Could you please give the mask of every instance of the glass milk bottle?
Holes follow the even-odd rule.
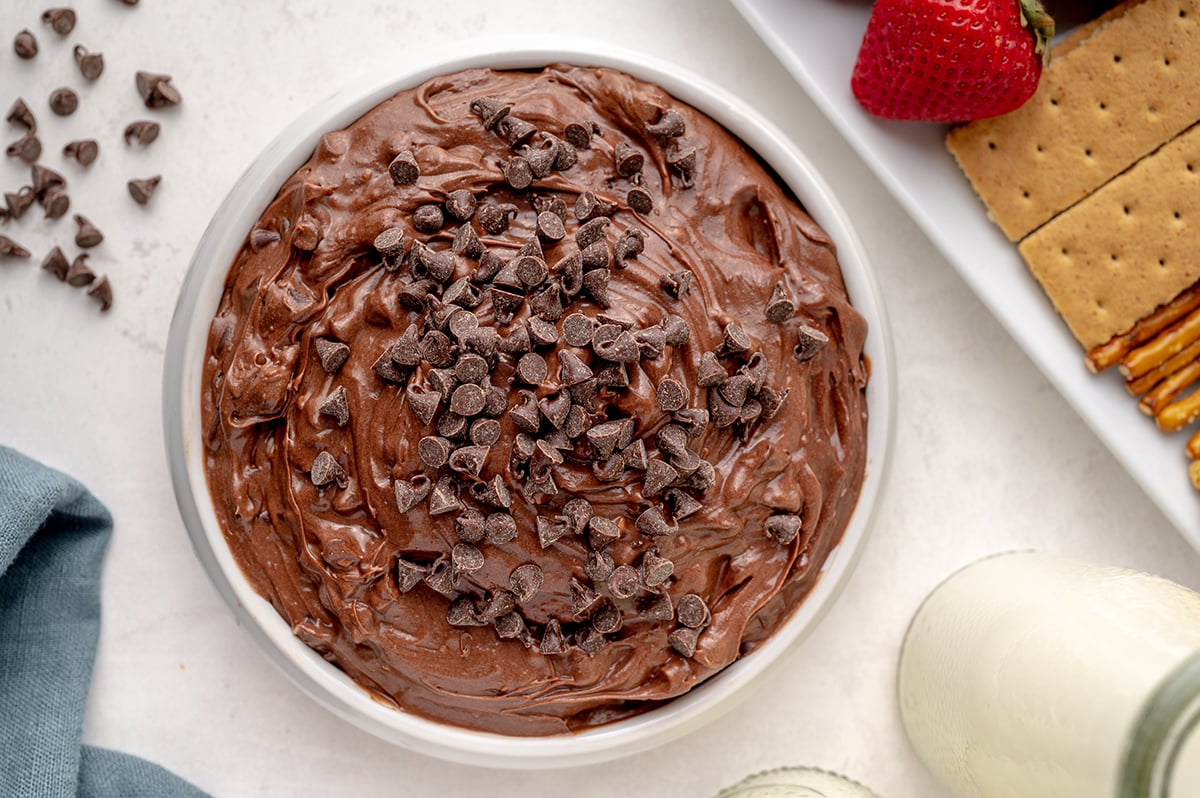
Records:
[[[1139,573],[1038,553],[1012,553],[981,560],[950,577],[928,597],[912,621],[901,652],[897,686],[902,719],[912,745],[929,769],[959,798],[1198,798],[1200,787],[1200,595],[1168,581]]]
[[[721,791],[717,798],[878,798],[873,793],[860,784],[834,774],[813,768],[782,768],[753,775],[733,786]]]

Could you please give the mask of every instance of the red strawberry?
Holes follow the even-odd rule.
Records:
[[[884,118],[946,122],[964,121],[998,115],[1019,107],[1035,93],[1055,24],[1037,0],[878,0],[871,14],[851,80],[853,94],[868,111]]]

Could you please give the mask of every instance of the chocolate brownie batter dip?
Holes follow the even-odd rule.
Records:
[[[295,634],[382,701],[441,722],[510,735],[548,735],[584,729],[638,714],[690,689],[764,642],[799,606],[856,505],[865,463],[865,321],[849,306],[832,242],[744,146],[713,121],[653,86],[611,70],[557,66],[534,72],[468,71],[436,79],[385,101],[346,129],[328,134],[260,217],[232,266],[208,341],[203,398],[208,483],[225,536],[248,581],[291,623]]]

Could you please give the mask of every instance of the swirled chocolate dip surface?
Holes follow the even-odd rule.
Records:
[[[865,322],[848,304],[833,244],[741,143],[708,118],[654,87],[612,70],[554,67],[535,72],[468,71],[436,79],[387,100],[344,130],[329,133],[268,207],[232,265],[208,341],[203,398],[208,482],[226,539],[249,582],[292,624],[295,634],[381,700],[438,721],[506,734],[545,735],[583,729],[634,715],[688,690],[755,648],[788,619],[810,589],[855,506],[865,465]]]

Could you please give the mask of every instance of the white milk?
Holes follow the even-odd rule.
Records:
[[[1121,792],[1127,744],[1147,730],[1140,720],[1143,705],[1169,674],[1200,649],[1200,595],[1156,577],[1042,554],[1018,553],[987,558],[955,574],[932,593],[913,620],[902,651],[898,677],[900,710],[910,741],[929,769],[961,798],[1111,798],[1135,794],[1189,798],[1200,796],[1200,734],[1176,735],[1184,743],[1167,791]],[[1200,680],[1193,675],[1192,697],[1200,695]]]
[[[873,793],[861,785],[834,774],[811,768],[783,768],[754,775],[731,787],[721,791],[718,798],[877,798]]]

